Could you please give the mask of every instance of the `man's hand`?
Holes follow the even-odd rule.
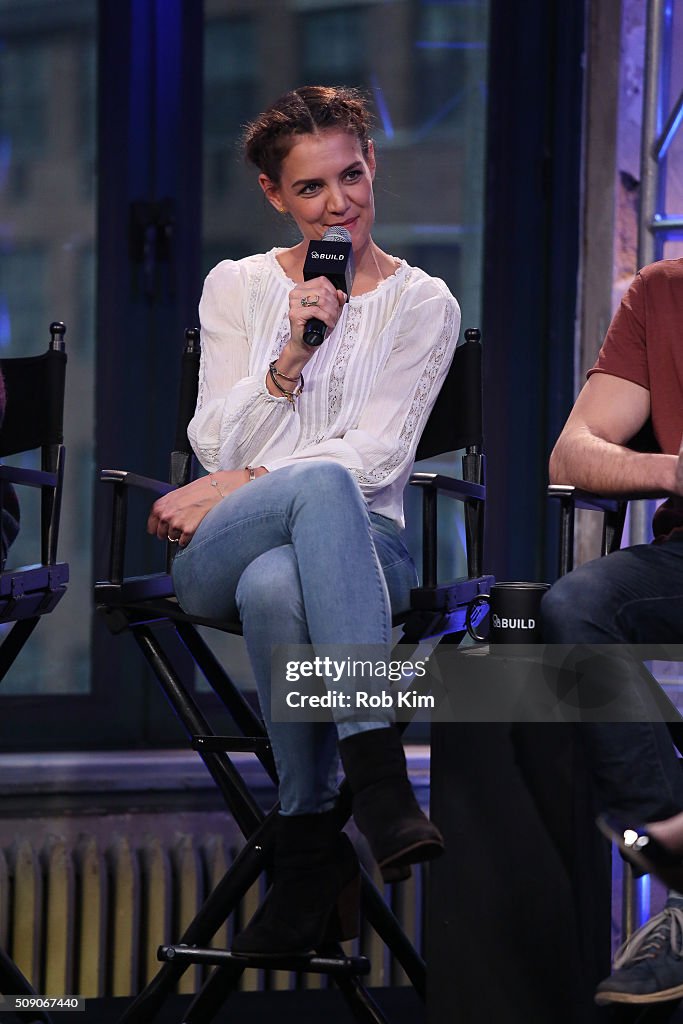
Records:
[[[178,541],[180,547],[184,547],[188,544],[204,517],[220,500],[248,482],[250,477],[246,470],[233,470],[216,473],[196,480],[169,493],[156,501],[152,507],[147,525],[147,533],[154,534],[161,540]],[[262,475],[266,470],[260,467],[256,475]],[[216,480],[218,487],[212,486],[212,479]]]

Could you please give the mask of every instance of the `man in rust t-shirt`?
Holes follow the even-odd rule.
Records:
[[[643,269],[632,284],[614,318],[596,363],[587,376],[599,373],[609,374],[646,389],[653,432],[661,453],[678,458],[683,432],[683,259],[659,262]],[[656,459],[646,455],[634,461],[629,459],[629,470],[636,483],[636,493],[640,492],[644,481],[653,482],[656,495],[671,493],[671,473],[677,470],[672,458]],[[653,525],[654,536],[659,540],[677,526],[683,526],[683,503],[670,498],[656,513]],[[646,465],[648,475],[641,479],[640,475]],[[683,484],[683,475],[678,484]]]
[[[637,276],[612,320],[604,344],[551,455],[550,480],[605,494],[669,497],[652,522],[656,542],[622,550],[584,564],[554,584],[543,601],[544,642],[555,644],[672,644],[683,640],[683,344],[683,260],[669,260],[645,267]],[[683,889],[683,776],[665,723],[648,720],[643,704],[642,720],[583,724],[582,736],[607,824],[602,825],[616,839],[624,855]],[[613,974],[599,985],[596,998],[599,1003],[645,1003],[683,997],[683,897],[671,889],[665,910],[636,933],[615,959]],[[626,445],[650,421],[660,452],[639,452]],[[632,707],[640,700],[638,674],[626,671],[622,679]],[[635,855],[630,839],[638,837]]]

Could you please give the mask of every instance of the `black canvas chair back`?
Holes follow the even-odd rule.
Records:
[[[479,330],[471,328],[465,331],[465,340],[456,350],[447,376],[435,403],[418,445],[416,461],[421,461],[448,452],[469,449],[483,450],[482,348]]]
[[[480,593],[486,593],[494,580],[483,571],[486,468],[483,433],[482,349],[480,331],[472,328],[465,331],[465,340],[456,350],[451,366],[429,418],[417,449],[417,461],[429,459],[442,454],[462,450],[462,479],[434,472],[418,471],[411,475],[410,484],[421,488],[423,493],[422,522],[422,585],[412,594],[412,608],[404,624],[404,637],[412,642],[429,635],[463,636],[465,631],[465,611],[469,602]],[[466,547],[467,575],[460,579],[438,583],[437,501],[439,497],[456,500],[463,503]]]
[[[64,466],[63,423],[66,359],[63,322],[50,324],[51,339],[47,352],[37,356],[0,359],[0,367],[5,381],[6,399],[5,417],[0,432],[0,459],[34,451],[39,452],[40,469],[11,465],[0,465],[0,506],[13,500],[11,489],[15,490],[21,506],[23,488],[40,489],[40,538],[35,541],[36,555],[35,563],[13,568],[11,552],[0,572],[0,622],[15,622],[0,647],[0,680],[5,675],[41,617],[53,610],[65,592],[68,579],[68,565],[57,561],[57,550]]]
[[[0,432],[0,458],[40,448],[42,452],[42,469],[53,469],[56,464],[56,450],[63,442],[63,420],[66,364],[67,360],[64,343],[65,326],[54,322],[50,328],[52,336],[49,349],[42,355],[1,359],[0,364],[5,381],[7,399],[4,418]]]
[[[185,345],[182,355],[180,389],[176,421],[175,442],[171,457],[169,481],[173,486],[182,486],[191,480],[193,473],[193,453],[188,437],[187,428],[196,408],[198,391],[200,356],[200,333],[198,328],[192,328],[185,331]]]
[[[207,946],[218,926],[235,910],[244,894],[271,860],[277,805],[265,817],[230,758],[231,752],[254,751],[274,782],[278,780],[264,725],[229,676],[229,667],[219,664],[196,627],[205,624],[226,632],[241,633],[241,624],[203,620],[183,613],[174,596],[170,571],[175,545],[168,545],[166,571],[144,577],[124,575],[128,492],[132,486],[148,491],[150,500],[190,481],[193,474],[193,457],[186,431],[196,405],[199,358],[199,331],[186,331],[176,435],[171,459],[170,484],[120,470],[104,470],[100,478],[114,488],[109,576],[95,585],[96,603],[113,632],[131,631],[185,729],[192,747],[199,752],[247,842],[241,854],[176,944],[158,950],[164,966],[123,1016],[121,1024],[150,1024],[183,973],[192,963],[218,965],[194,1000],[186,1018],[196,1024],[211,1020],[248,966],[260,965]],[[420,459],[463,447],[463,479],[452,479],[441,473],[424,471],[413,474],[411,482],[423,490],[425,521],[424,585],[413,592],[414,607],[402,618],[405,643],[417,644],[422,637],[446,634],[458,640],[464,633],[464,607],[472,595],[488,591],[492,576],[473,577],[471,569],[481,564],[484,498],[484,459],[481,424],[481,349],[479,331],[471,330],[456,355],[418,451]],[[370,964],[365,957],[347,957],[339,950],[270,966],[328,974],[335,982],[357,1021],[380,1024],[387,1020],[360,983]],[[468,551],[468,577],[443,584],[437,582],[436,502],[440,494],[464,502],[468,541],[472,537],[474,552]],[[207,681],[228,710],[240,736],[221,736],[212,731],[204,711],[164,649],[161,626],[172,626]],[[425,966],[368,876],[363,877],[363,908],[365,917],[399,961],[419,995],[425,994]],[[342,807],[350,808],[349,795],[342,786]]]

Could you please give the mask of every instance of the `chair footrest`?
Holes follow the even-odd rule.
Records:
[[[193,737],[191,745],[193,749],[199,752],[265,752],[270,750],[269,740],[265,737],[246,737],[211,735],[206,736],[198,735]]]
[[[411,590],[411,609],[445,612],[451,612],[463,607],[480,594],[489,593],[491,587],[495,582],[495,577],[491,575],[486,575],[474,579],[462,578],[432,587],[419,587]]]
[[[157,951],[157,959],[163,962],[182,962],[190,964],[230,965],[291,971],[300,971],[342,977],[367,975],[370,971],[370,962],[367,957],[323,956],[316,955],[262,956],[248,956],[236,955],[227,950],[192,947],[184,945],[161,945]]]

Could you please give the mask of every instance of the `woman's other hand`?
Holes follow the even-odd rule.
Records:
[[[206,514],[223,498],[250,481],[249,471],[245,469],[220,471],[198,479],[165,495],[156,501],[152,507],[147,525],[147,531],[164,541],[178,542],[181,548],[188,544]],[[256,477],[262,475],[268,471],[262,466],[255,470]]]

